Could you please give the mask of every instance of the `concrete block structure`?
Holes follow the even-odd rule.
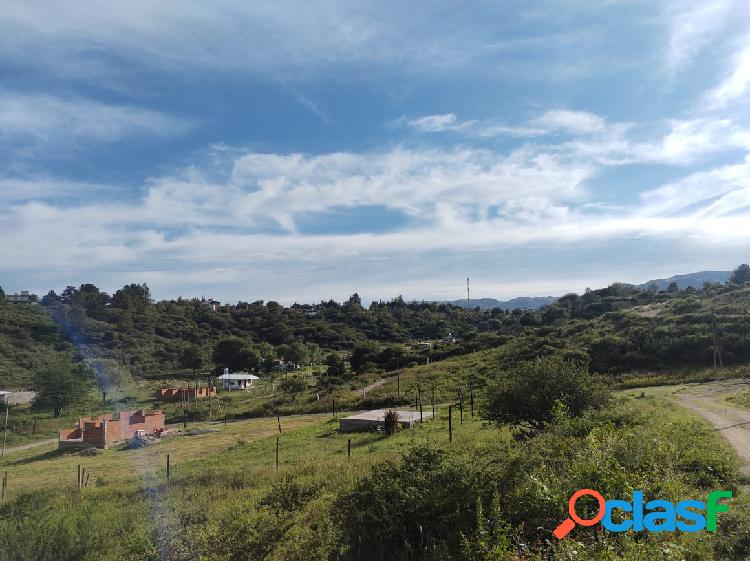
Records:
[[[369,431],[383,429],[385,414],[387,410],[383,409],[378,409],[343,418],[340,421],[340,432]],[[420,413],[417,411],[414,412],[397,410],[399,425],[403,428],[409,428],[420,422]],[[432,412],[422,412],[422,419],[426,420],[432,417]]]
[[[27,404],[31,403],[36,396],[36,393],[32,391],[14,391],[12,390],[8,391],[0,390],[0,404],[15,405]]]
[[[106,448],[115,443],[141,436],[160,434],[164,431],[165,414],[159,410],[147,414],[143,409],[136,411],[120,411],[117,418],[110,413],[93,418],[81,418],[76,428],[60,430],[59,444],[61,448],[77,448],[93,446],[99,448]]]
[[[164,388],[156,391],[156,400],[160,401],[175,402],[182,402],[190,400],[194,400],[215,397],[217,392],[215,387],[211,386],[204,386],[206,387],[184,388]]]

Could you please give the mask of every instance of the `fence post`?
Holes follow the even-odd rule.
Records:
[[[449,439],[449,443],[452,443],[452,405],[449,405],[448,416],[448,421]]]
[[[276,438],[275,456],[276,470],[280,469],[279,468],[279,437]]]
[[[470,383],[470,406],[471,416],[473,419],[474,415],[474,398],[473,385],[474,384]]]
[[[433,420],[435,417],[435,394],[434,387],[433,385],[431,390],[432,396],[432,410]]]
[[[347,446],[348,457],[350,460],[351,456],[351,438],[349,438],[348,441],[348,448]]]
[[[171,482],[170,481],[170,474],[171,468],[170,455],[168,452],[167,457],[166,469],[167,483]]]
[[[2,482],[2,490],[0,494],[0,501],[4,501],[7,489],[8,472],[6,470],[3,475]]]
[[[280,416],[278,412],[277,411],[277,415],[278,431],[280,435],[282,432],[282,430],[280,422]]]
[[[77,488],[80,489],[81,485],[81,466],[79,463],[77,466]]]

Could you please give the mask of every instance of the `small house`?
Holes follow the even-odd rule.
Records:
[[[258,376],[245,372],[230,373],[226,367],[223,374],[217,377],[222,383],[223,390],[249,390],[254,388],[254,381],[260,379]]]
[[[36,302],[38,298],[35,294],[32,294],[28,291],[22,291],[18,294],[7,294],[5,298],[6,303],[14,303],[27,304]]]

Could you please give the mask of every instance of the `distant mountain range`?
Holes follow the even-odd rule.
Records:
[[[555,302],[559,298],[552,296],[547,296],[543,297],[518,297],[505,301],[501,301],[491,298],[486,298],[470,299],[470,308],[479,307],[482,309],[491,309],[495,308],[508,309],[531,309],[536,310]],[[444,302],[460,307],[467,308],[467,299]]]
[[[654,287],[658,290],[666,290],[672,282],[676,282],[681,291],[691,286],[698,289],[702,288],[705,282],[716,283],[725,283],[731,275],[732,271],[701,271],[699,272],[677,275],[667,278],[651,280],[636,286],[643,289]],[[554,303],[559,298],[554,296],[546,296],[542,297],[519,297],[504,301],[491,298],[470,299],[470,308],[478,307],[482,309],[489,309],[498,308],[511,310],[516,309],[538,310],[547,305]],[[468,306],[466,299],[443,302],[464,308]]]
[[[699,272],[672,276],[669,278],[651,280],[637,286],[645,289],[655,285],[657,290],[665,290],[672,282],[676,282],[678,287],[682,290],[691,286],[698,289],[703,287],[704,283],[708,282],[713,283],[724,283],[728,280],[732,273],[731,271],[703,271]]]

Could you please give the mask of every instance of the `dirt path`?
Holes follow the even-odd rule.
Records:
[[[362,395],[363,389],[365,394],[369,393],[370,391],[379,387],[383,385],[395,377],[396,376],[391,377],[385,378],[380,379],[373,383],[363,388],[358,389],[353,391],[354,394]]]
[[[732,406],[723,401],[722,397],[740,390],[750,390],[750,379],[741,380],[721,381],[695,385],[681,388],[666,395],[689,409],[699,414],[712,424],[719,433],[732,445],[742,462],[741,473],[750,479],[750,410]]]
[[[58,439],[49,439],[47,440],[43,440],[32,442],[27,444],[10,447],[5,449],[5,454],[9,454],[15,452],[21,451],[40,446],[45,445],[49,445],[58,443]]]

